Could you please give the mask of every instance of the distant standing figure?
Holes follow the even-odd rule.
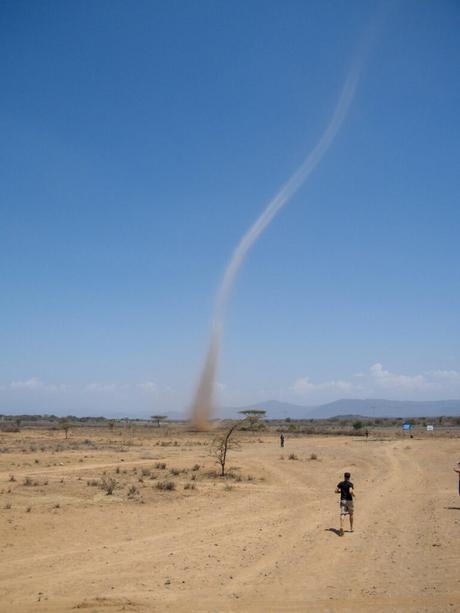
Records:
[[[284,444],[285,438],[284,433],[281,433],[280,436],[280,444],[281,448],[284,448]]]
[[[366,428],[365,432],[366,440],[368,439],[369,433],[368,429]]]
[[[460,494],[460,461],[458,462],[457,462],[456,466],[453,467],[453,470],[458,473],[459,479],[459,496]]]
[[[344,472],[344,481],[341,481],[337,486],[335,492],[340,494],[340,528],[339,535],[343,536],[344,533],[343,526],[345,515],[349,515],[350,525],[350,532],[353,532],[353,525],[354,499],[355,495],[354,490],[354,486],[350,479],[350,472]]]

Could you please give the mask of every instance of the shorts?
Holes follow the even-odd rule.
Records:
[[[341,501],[340,499],[340,514],[343,515],[349,514],[353,514],[354,508],[353,500],[346,500],[342,499]]]

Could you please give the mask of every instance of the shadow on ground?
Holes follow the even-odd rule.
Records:
[[[325,531],[328,531],[333,533],[337,535],[338,536],[340,536],[340,532],[339,529],[333,528],[327,528],[329,529],[325,529]]]

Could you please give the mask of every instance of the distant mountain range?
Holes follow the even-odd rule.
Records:
[[[235,417],[239,411],[251,408],[257,408],[267,410],[267,419],[283,419],[289,417],[293,419],[321,419],[338,416],[357,415],[371,417],[396,417],[400,418],[419,417],[460,416],[460,400],[416,401],[400,401],[381,399],[341,399],[336,401],[317,406],[305,406],[272,400],[261,402],[245,407],[220,409],[219,416],[224,417]]]
[[[317,406],[306,406],[272,400],[256,403],[242,407],[222,407],[216,410],[215,418],[241,418],[240,411],[255,408],[267,410],[267,419],[284,419],[288,417],[292,419],[322,419],[336,416],[387,417],[409,418],[414,417],[460,416],[460,400],[414,401],[398,401],[382,399],[342,399]],[[134,414],[127,411],[112,410],[103,412],[104,417],[118,419],[126,417],[145,419],[149,419],[154,410],[144,411]],[[184,410],[183,412],[169,411],[163,412],[171,421],[187,419],[190,411]],[[81,411],[68,411],[64,409],[55,413],[59,416],[74,414],[79,416],[95,414],[97,412]],[[7,414],[13,415],[34,414],[34,411],[16,411]]]

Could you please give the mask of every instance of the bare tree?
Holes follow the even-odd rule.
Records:
[[[237,429],[245,420],[241,420],[234,423],[224,432],[215,437],[211,444],[210,453],[215,459],[220,466],[221,470],[221,476],[225,477],[225,469],[228,451],[232,449],[236,449],[240,447],[239,441],[231,437]]]

